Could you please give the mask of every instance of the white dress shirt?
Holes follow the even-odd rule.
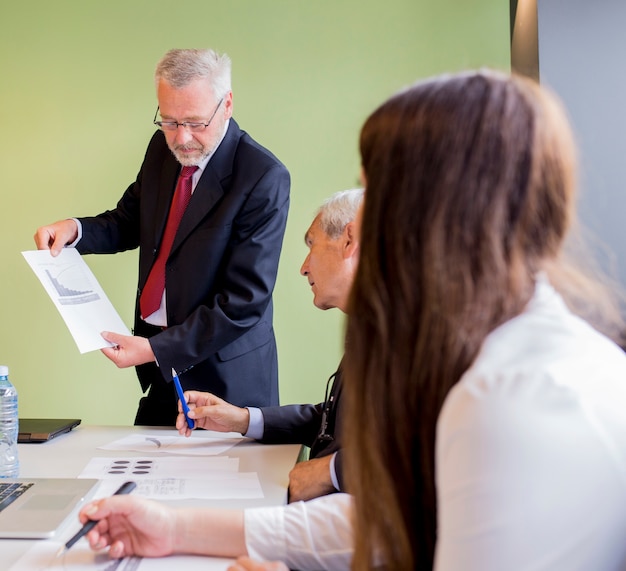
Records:
[[[246,547],[251,558],[259,560],[282,560],[289,568],[304,571],[326,570],[341,571],[349,571],[353,555],[352,498],[348,494],[336,493],[306,502],[297,502],[284,506],[249,509],[245,510],[245,533]]]

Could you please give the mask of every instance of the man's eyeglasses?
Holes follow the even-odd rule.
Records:
[[[187,129],[191,132],[202,132],[208,127],[215,116],[223,100],[223,97],[218,103],[208,122],[188,122],[166,121],[156,121],[159,110],[158,106],[153,121],[154,124],[164,131],[176,131],[180,127]]]

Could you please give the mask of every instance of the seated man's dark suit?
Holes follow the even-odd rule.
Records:
[[[264,432],[263,437],[260,441],[266,443],[289,443],[302,444],[310,447],[310,459],[319,458],[337,452],[335,460],[335,472],[340,485],[340,490],[344,490],[342,456],[340,440],[341,414],[342,375],[340,366],[335,374],[333,383],[326,402],[315,405],[290,405],[267,407],[261,407],[264,421]]]
[[[177,398],[171,380],[171,368],[178,372],[184,390],[208,391],[236,405],[264,406],[278,404],[277,352],[273,328],[272,297],[289,205],[290,178],[287,169],[275,156],[257,143],[231,118],[226,135],[205,168],[179,226],[166,266],[166,290],[167,328],[151,326],[140,318],[138,300],[158,251],[172,197],[181,166],[170,151],[162,131],[157,131],[152,138],[136,181],[130,185],[114,209],[93,217],[81,218],[83,236],[76,246],[81,253],[114,253],[139,247],[139,272],[134,335],[149,337],[157,361],[136,367],[143,392],[150,388],[147,396],[141,399],[135,424],[174,425],[177,413]]]

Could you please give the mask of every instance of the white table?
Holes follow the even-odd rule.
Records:
[[[91,458],[99,456],[121,458],[147,455],[139,452],[101,450],[97,448],[133,433],[155,435],[176,435],[174,428],[106,426],[86,426],[80,425],[69,433],[42,444],[19,444],[20,478],[76,478],[83,470]],[[224,455],[239,458],[239,472],[257,472],[264,496],[258,499],[238,500],[191,500],[177,501],[175,505],[200,505],[216,507],[243,508],[285,504],[287,496],[288,473],[295,463],[300,451],[300,445],[264,445],[246,439],[227,451]],[[0,540],[0,569],[8,569],[33,545],[33,540]],[[77,519],[70,518],[59,532],[60,536],[72,523],[77,525]],[[211,433],[217,436],[223,436],[218,433]]]

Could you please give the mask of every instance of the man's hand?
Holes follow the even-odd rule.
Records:
[[[222,432],[237,432],[243,434],[247,432],[249,424],[249,409],[235,406],[208,392],[186,391],[184,395],[190,408],[189,418],[194,419],[197,427]],[[182,409],[182,404],[178,402],[179,414],[176,421],[176,427],[181,435],[189,436],[192,432],[188,427]]]
[[[101,349],[102,353],[108,358],[116,364],[118,368],[125,368],[155,361],[155,357],[150,344],[147,338],[136,336],[127,336],[109,332],[102,332],[101,334],[104,339],[114,344],[115,346]]]
[[[52,256],[57,256],[62,250],[64,246],[75,241],[78,236],[78,228],[76,222],[71,219],[66,219],[50,225],[38,228],[34,238],[38,250],[50,249]]]
[[[331,479],[330,466],[332,455],[328,455],[323,457],[297,463],[295,467],[289,472],[289,502],[301,501],[305,501],[337,491],[334,487]]]

